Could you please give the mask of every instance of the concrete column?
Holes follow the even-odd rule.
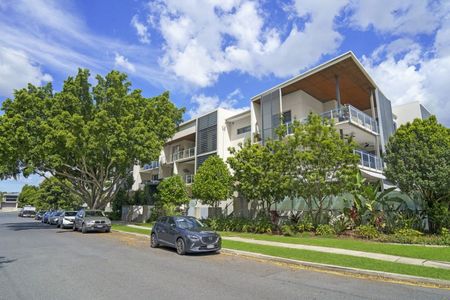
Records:
[[[376,120],[376,114],[374,102],[374,90],[372,89],[370,89],[370,99],[371,111],[373,120]],[[379,157],[380,157],[380,145],[379,138],[380,138],[379,134],[375,136],[375,144],[376,156]],[[378,123],[377,122],[378,130],[379,131],[380,131],[379,128],[380,127]]]
[[[337,108],[339,109],[341,108],[341,104],[340,89],[339,76],[337,75],[335,75],[335,86],[336,92]]]

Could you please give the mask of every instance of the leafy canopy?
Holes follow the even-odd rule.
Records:
[[[140,90],[132,90],[126,75],[115,70],[103,77],[98,74],[96,85],[92,87],[89,78],[89,71],[80,69],[76,77],[70,77],[65,81],[61,92],[54,92],[51,84],[41,87],[30,85],[14,92],[14,99],[6,99],[3,104],[4,115],[0,117],[0,178],[14,177],[21,173],[26,176],[35,173],[45,176],[52,175],[62,182],[66,180],[71,183],[70,189],[81,197],[92,208],[102,208],[114,198],[136,162],[147,163],[157,158],[165,141],[173,135],[184,111],[179,109],[170,101],[168,92],[152,98],[143,97]]]
[[[387,178],[398,185],[402,191],[409,193],[414,192],[418,192],[430,207],[439,202],[450,203],[450,129],[445,127],[438,123],[435,117],[431,116],[430,118],[423,120],[417,119],[412,122],[401,126],[389,140],[386,151],[385,160],[387,164],[386,174]]]
[[[186,186],[186,185],[180,176],[175,175],[164,179],[160,182],[157,188],[157,205],[163,208],[166,214],[172,214],[175,210],[175,208],[184,205],[188,204],[190,200]]]
[[[209,156],[199,168],[196,173],[192,187],[192,191],[193,197],[199,199],[202,203],[216,207],[220,201],[228,199],[231,195],[231,190],[232,178],[227,166],[221,158],[216,155]]]

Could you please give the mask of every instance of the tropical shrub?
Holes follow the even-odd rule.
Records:
[[[315,230],[316,235],[325,236],[334,235],[335,233],[334,229],[331,225],[325,224],[321,224],[317,226],[316,231]]]
[[[362,226],[358,226],[355,231],[358,236],[362,238],[369,239],[374,239],[378,237],[379,237],[379,233],[377,229],[372,225],[360,225]]]
[[[346,230],[349,229],[352,224],[352,222],[350,219],[350,218],[343,214],[331,219],[330,224],[331,225],[332,225],[334,230],[336,234],[340,234]]]

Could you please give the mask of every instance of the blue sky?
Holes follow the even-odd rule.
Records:
[[[69,75],[75,74],[78,67],[89,68],[93,76],[117,69],[127,73],[135,88],[141,88],[145,96],[152,96],[169,89],[173,102],[187,108],[186,119],[219,106],[232,109],[248,108],[250,97],[335,56],[350,50],[354,52],[394,105],[419,100],[435,114],[442,123],[450,127],[450,84],[450,1],[388,0],[302,0],[280,1],[223,0],[91,1],[76,1],[0,0],[0,102],[12,95],[14,89],[23,87],[29,82],[37,85],[52,81],[56,89],[60,88],[63,80]],[[0,191],[19,191],[24,183],[38,184],[40,179],[33,177],[0,182]]]

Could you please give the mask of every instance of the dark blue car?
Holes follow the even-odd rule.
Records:
[[[178,216],[160,217],[153,227],[151,233],[151,247],[154,248],[163,245],[176,248],[178,254],[182,255],[186,253],[201,252],[215,252],[221,250],[221,237],[215,232],[208,229],[207,227],[194,217]]]

